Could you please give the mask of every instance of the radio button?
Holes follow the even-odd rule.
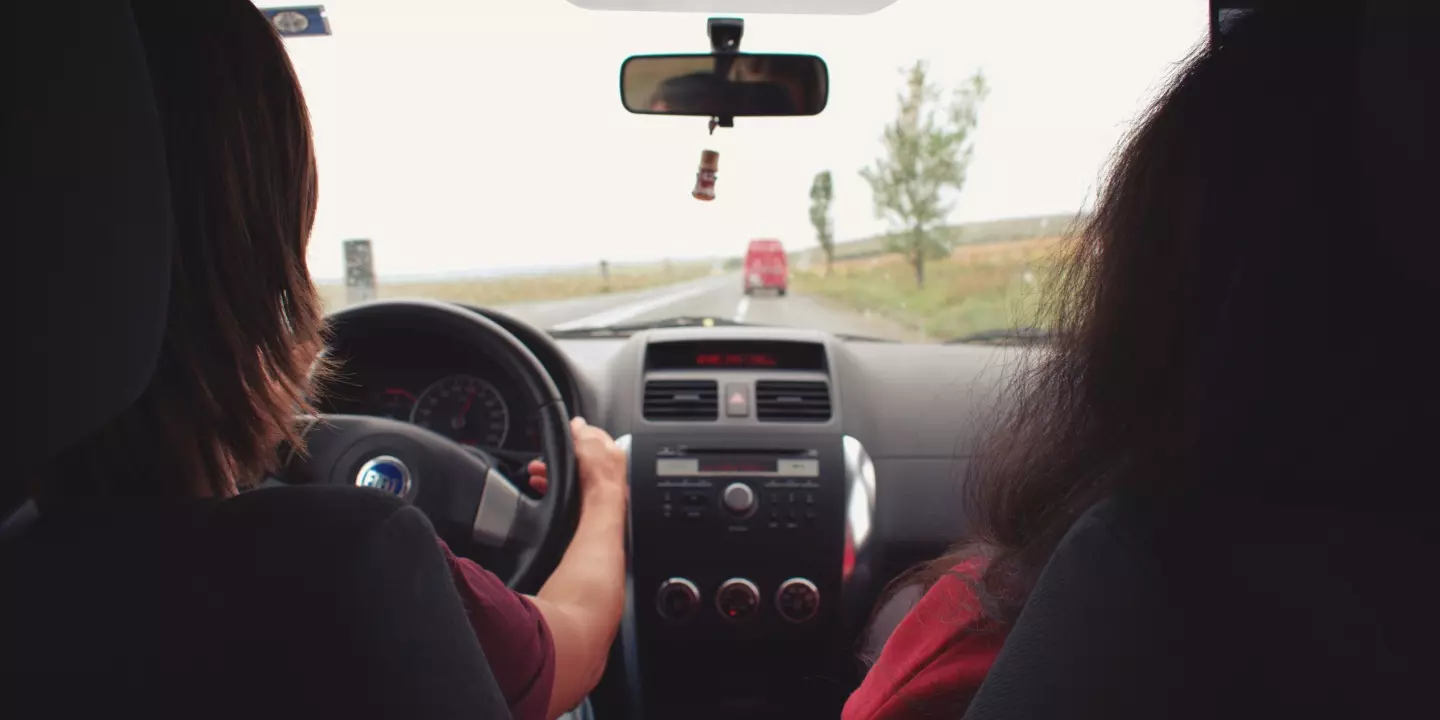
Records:
[[[756,508],[756,498],[752,489],[746,483],[736,482],[726,487],[722,495],[722,500],[725,508],[733,514],[741,517],[749,515]]]
[[[788,580],[781,584],[776,593],[775,600],[777,610],[786,620],[796,623],[803,623],[814,617],[818,612],[820,597],[817,587],[807,579],[797,577]]]
[[[670,578],[662,583],[657,593],[656,600],[657,611],[665,619],[674,622],[683,622],[693,616],[700,605],[700,594],[695,585],[686,578]]]
[[[732,621],[742,622],[751,618],[757,613],[760,605],[760,596],[757,587],[749,580],[742,578],[732,578],[721,585],[716,596],[716,606],[721,615]]]

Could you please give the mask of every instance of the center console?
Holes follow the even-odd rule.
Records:
[[[873,474],[857,442],[842,435],[836,386],[823,342],[743,340],[652,340],[646,347],[634,432],[624,439],[630,454],[631,492],[629,606],[622,635],[634,717],[837,717],[845,695],[836,664],[854,656],[838,629],[845,585],[864,543],[873,506]]]

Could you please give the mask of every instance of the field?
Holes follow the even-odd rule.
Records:
[[[541,275],[389,282],[382,276],[378,282],[378,294],[381,299],[416,297],[468,303],[484,306],[499,306],[593,295],[608,291],[597,269]],[[677,263],[665,265],[659,264],[611,267],[608,292],[620,292],[643,289],[698,278],[711,272],[712,263]],[[345,288],[340,283],[325,283],[318,286],[326,312],[330,312],[345,306]]]
[[[912,268],[897,254],[873,255],[836,261],[832,276],[824,276],[823,261],[795,274],[792,281],[797,291],[822,298],[846,308],[887,317],[919,333],[926,340],[952,339],[982,331],[1041,324],[1037,309],[1041,286],[1050,278],[1062,240],[1056,236],[1024,240],[960,245],[948,257],[926,263],[926,287],[916,289]]]
[[[956,247],[967,245],[987,245],[1063,235],[1080,218],[1075,215],[1048,215],[966,223],[942,227],[935,230],[941,239]],[[887,236],[882,235],[837,242],[834,256],[838,259],[870,258],[888,255]],[[809,248],[792,254],[792,260],[803,266],[817,267],[823,265],[823,255],[818,248]]]

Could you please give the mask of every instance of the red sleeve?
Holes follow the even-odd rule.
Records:
[[[878,660],[844,708],[843,720],[891,720],[935,715],[960,716],[968,706],[993,663],[1003,643],[1004,634],[985,621],[980,612],[978,599],[966,580],[977,577],[983,561],[978,558],[965,561],[936,583],[903,619],[885,645]]]
[[[440,544],[476,635],[514,718],[518,720],[545,719],[555,679],[555,653],[552,638],[543,616],[529,600],[506,587],[497,576],[468,559],[456,557],[442,540]]]

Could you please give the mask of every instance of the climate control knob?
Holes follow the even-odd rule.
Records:
[[[780,615],[791,622],[800,623],[806,622],[816,615],[819,608],[820,594],[816,586],[806,579],[797,577],[787,580],[780,585],[775,597],[776,607]]]
[[[732,621],[741,622],[750,619],[758,612],[760,604],[760,595],[757,587],[749,580],[742,578],[732,578],[721,585],[716,596],[716,606],[721,615]]]
[[[727,486],[722,493],[722,501],[726,509],[731,513],[737,516],[746,516],[754,510],[756,503],[756,497],[754,492],[746,483],[736,482]]]
[[[683,622],[693,616],[700,606],[700,594],[697,587],[690,581],[684,578],[676,577],[664,581],[657,592],[656,601],[657,610],[662,617],[673,622]]]

